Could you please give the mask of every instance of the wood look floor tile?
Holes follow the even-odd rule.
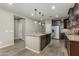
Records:
[[[15,45],[13,46],[8,47],[1,49],[0,50],[0,56],[67,56],[67,52],[65,47],[64,46],[64,40],[60,40],[62,41],[52,39],[50,44],[42,51],[38,54],[34,52],[27,49],[25,49],[24,45],[25,47],[24,43],[25,44],[23,40],[17,40],[15,41]]]

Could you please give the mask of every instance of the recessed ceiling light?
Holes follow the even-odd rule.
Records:
[[[33,13],[32,16],[34,15]]]
[[[41,22],[39,22],[39,25],[41,25]]]
[[[53,6],[52,5],[52,9],[55,9],[57,7]]]
[[[7,4],[12,5],[14,3],[9,3]]]
[[[56,15],[56,19],[57,18],[60,16]]]
[[[37,21],[33,22],[36,24],[37,24]]]

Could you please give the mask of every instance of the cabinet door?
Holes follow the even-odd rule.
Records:
[[[70,42],[70,55],[73,56],[79,56],[79,42],[71,41]]]
[[[79,3],[75,3],[74,8],[74,13],[75,15],[79,15]]]
[[[38,51],[40,51],[40,38],[38,37],[30,36],[26,36],[25,43],[26,41],[25,46],[26,44],[26,48],[28,48]]]
[[[41,45],[41,47],[40,45],[42,51],[45,47],[46,45],[46,36],[44,35],[45,36],[41,36],[41,43],[40,41]]]
[[[41,45],[41,47],[40,45],[42,51],[48,44],[49,44],[51,39],[50,34],[45,35],[41,36],[41,43],[40,41]]]
[[[49,33],[47,36],[46,34],[46,45],[48,45],[50,43],[51,37]]]

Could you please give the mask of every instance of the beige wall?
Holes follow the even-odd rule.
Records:
[[[9,12],[2,9],[0,9],[0,48],[10,45],[13,45],[14,43],[14,18],[13,14]]]

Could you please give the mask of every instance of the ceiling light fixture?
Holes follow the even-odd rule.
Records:
[[[41,25],[41,22],[39,22],[39,25]]]
[[[36,15],[37,9],[34,9],[35,13],[35,21],[36,19]]]
[[[14,3],[9,3],[7,4],[12,5]]]
[[[52,5],[52,9],[55,9],[57,7],[53,6]]]
[[[60,16],[56,15],[56,19],[57,18]]]
[[[34,15],[33,13],[32,16]]]
[[[37,24],[37,21],[33,22],[36,24]]]
[[[44,14],[42,14],[42,16],[41,20],[45,19],[44,18]]]

